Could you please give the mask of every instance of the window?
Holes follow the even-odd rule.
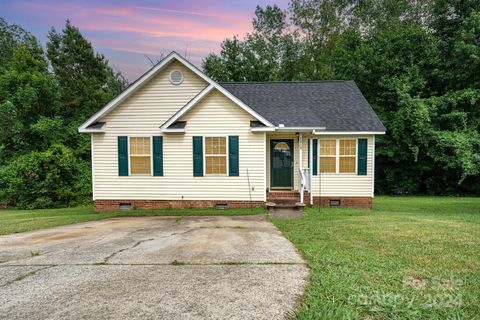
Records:
[[[290,149],[287,143],[283,142],[279,142],[281,143],[277,143],[274,148],[277,151],[289,151]]]
[[[129,141],[130,155],[130,172],[132,175],[139,174],[151,174],[151,146],[150,137],[130,137]]]
[[[227,148],[226,137],[205,137],[205,164],[206,174],[213,175],[227,175]]]
[[[320,140],[320,173],[336,173],[336,140]]]
[[[356,173],[356,169],[357,139],[331,139],[327,140],[319,140],[320,156],[320,173]]]
[[[356,155],[356,140],[339,140],[340,147],[339,158],[339,173],[355,173]]]

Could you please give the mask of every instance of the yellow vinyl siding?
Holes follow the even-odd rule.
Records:
[[[201,200],[250,200],[246,171],[249,170],[251,195],[253,201],[263,201],[265,186],[270,186],[270,140],[284,138],[294,140],[294,189],[298,191],[299,181],[298,161],[299,157],[298,140],[295,133],[251,133],[250,128],[250,121],[255,119],[216,90],[210,93],[179,120],[187,121],[185,134],[162,134],[159,127],[208,85],[206,82],[178,62],[172,62],[149,82],[99,121],[106,122],[105,133],[92,134],[95,199]],[[239,164],[240,176],[234,177],[217,175],[193,177],[192,136],[225,137],[229,135],[239,136]],[[118,176],[117,136],[138,137],[150,137],[163,135],[163,160],[164,176],[140,175]],[[368,136],[367,175],[359,176],[352,174],[322,174],[322,196],[371,196],[372,184],[372,148],[373,136]],[[172,85],[168,79],[170,72],[176,69],[181,70],[185,77],[182,85]],[[303,168],[308,166],[308,134],[303,134]],[[319,176],[313,176],[314,195],[319,196]],[[327,138],[364,138],[364,136],[346,137],[332,137]]]
[[[367,157],[367,175],[357,175],[354,173],[343,173],[339,174],[331,173],[324,173],[321,177],[321,195],[326,196],[372,196],[372,166],[373,136],[321,136],[317,135],[313,136],[303,133],[303,143],[302,164],[303,168],[308,168],[308,148],[309,138],[329,140],[368,138]],[[294,139],[294,190],[298,190],[300,176],[299,178],[298,153],[299,155],[298,139],[294,133],[283,133],[276,132],[272,133],[267,133],[266,174],[267,179],[266,182],[268,188],[270,185],[270,140],[279,139]],[[312,181],[313,195],[318,197],[320,188],[318,175],[313,177]]]
[[[349,139],[368,138],[367,154],[367,175],[358,175],[354,173],[342,173],[338,174],[330,173],[325,173],[321,175],[321,185],[319,185],[319,176],[313,176],[312,185],[314,196],[318,196],[321,189],[321,196],[355,196],[368,197],[372,196],[372,182],[373,184],[372,168],[373,136],[323,136],[316,136],[313,138],[322,139]],[[353,168],[356,170],[356,161]],[[340,170],[342,167],[342,162],[340,162]]]
[[[114,109],[99,121],[106,122],[107,134],[112,133],[121,133],[126,135],[133,134],[140,135],[144,133],[158,134],[160,132],[159,127],[203,89],[209,84],[200,78],[180,63],[175,61],[167,66],[157,75],[120,105]],[[169,73],[174,70],[180,70],[184,75],[184,82],[180,85],[174,85],[169,82]]]
[[[255,119],[216,90],[210,93],[179,120],[187,121],[186,134],[163,134],[163,155],[164,177],[146,176],[118,176],[117,163],[117,146],[116,141],[118,135],[162,135],[159,126],[175,113],[173,103],[165,102],[173,97],[168,79],[169,70],[164,70],[156,81],[162,83],[150,84],[152,88],[164,88],[165,93],[155,93],[157,103],[147,103],[140,107],[132,103],[128,109],[121,105],[103,121],[107,122],[106,134],[94,134],[95,174],[95,189],[96,199],[206,200],[249,200],[249,190],[246,172],[248,167],[252,192],[252,201],[264,201],[264,183],[263,160],[265,155],[263,133],[251,133],[250,128],[250,121]],[[239,177],[221,176],[213,176],[193,177],[192,136],[225,136],[234,135],[239,136],[239,163],[240,173]],[[175,86],[176,90],[186,84],[183,100],[175,96],[175,101],[181,104],[178,109],[206,86],[202,81],[193,81],[187,72],[182,69],[186,78],[180,86]],[[135,115],[131,108],[135,108],[146,115]],[[135,118],[130,121],[124,113]],[[143,101],[139,96],[134,101]],[[165,113],[162,108],[170,109]],[[142,89],[143,94],[149,91]]]

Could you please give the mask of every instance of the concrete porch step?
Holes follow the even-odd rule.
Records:
[[[294,204],[300,202],[300,198],[299,197],[297,198],[280,198],[268,199],[269,202],[278,203],[287,204],[292,203]]]
[[[284,210],[295,210],[304,212],[303,211],[305,206],[306,205],[298,202],[292,203],[284,203],[272,202],[268,202],[267,201],[266,206],[269,211]]]

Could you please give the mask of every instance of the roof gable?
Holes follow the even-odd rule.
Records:
[[[179,62],[189,69],[198,76],[204,80],[209,84],[206,88],[214,87],[215,88],[234,102],[246,110],[267,126],[272,126],[269,122],[221,86],[203,73],[197,68],[181,56],[175,52],[172,52],[148,71],[145,73],[105,106],[86,121],[79,127],[79,132],[89,133],[90,132],[102,132],[97,129],[93,131],[90,126],[101,119],[104,116],[118,106],[147,83],[167,66],[171,62],[175,60]],[[185,109],[188,104],[181,109],[181,110]],[[170,124],[176,121],[174,120]]]

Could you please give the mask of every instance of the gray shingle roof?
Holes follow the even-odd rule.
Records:
[[[261,121],[251,120],[250,123],[250,127],[252,128],[256,128],[265,127],[265,126]]]
[[[285,127],[325,127],[325,131],[385,131],[385,128],[354,82],[355,81],[313,81],[311,82],[266,82],[220,83],[223,87],[276,126],[283,123]]]
[[[170,125],[167,129],[184,129],[186,125],[186,121],[176,121]]]
[[[101,129],[105,123],[106,122],[94,122],[94,123],[88,126],[87,129]]]

